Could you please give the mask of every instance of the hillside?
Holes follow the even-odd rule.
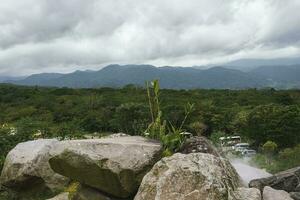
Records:
[[[264,77],[271,82],[272,82],[272,86],[283,88],[291,88],[295,87],[299,88],[300,82],[300,65],[292,65],[288,66],[283,66],[285,67],[279,66],[264,66],[256,68],[249,72],[255,76],[262,76]]]
[[[221,68],[223,67],[216,67],[205,70],[198,69],[187,67],[162,67],[158,68],[150,65],[127,65],[123,66],[117,65],[110,65],[100,70],[92,72],[90,71],[78,71],[68,74],[63,75],[61,74],[38,74],[30,76],[24,80],[14,81],[9,81],[12,83],[22,85],[56,86],[59,87],[84,88],[95,87],[121,87],[130,84],[144,86],[146,80],[160,79],[162,88],[177,89],[209,88],[226,89],[251,88],[256,87],[263,87],[268,84],[268,81],[250,74],[236,70]]]
[[[159,79],[162,88],[173,89],[194,89],[198,88],[209,89],[234,89],[257,88],[271,87],[283,89],[294,88],[300,88],[300,65],[282,66],[264,66],[258,67],[247,72],[223,67],[214,67],[207,69],[203,69],[188,67],[157,67],[150,65],[109,65],[98,71],[77,71],[68,74],[50,73],[45,73],[32,75],[22,80],[18,80],[6,81],[13,84],[35,86],[33,85],[78,88],[112,87],[122,87],[129,84],[141,86],[145,86],[145,81],[149,81],[155,79]]]

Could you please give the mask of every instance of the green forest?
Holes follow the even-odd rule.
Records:
[[[271,88],[266,89],[228,90],[205,90],[201,89],[191,90],[171,90],[163,89],[159,91],[159,102],[162,120],[166,120],[166,127],[179,127],[196,135],[203,135],[215,141],[220,137],[226,135],[239,135],[260,153],[255,158],[256,163],[266,168],[272,173],[299,165],[300,161],[300,90],[275,90]],[[84,89],[30,87],[0,84],[0,170],[3,164],[6,154],[19,142],[40,138],[57,138],[61,139],[80,138],[105,135],[111,133],[123,132],[132,135],[143,135],[151,122],[151,115],[147,93],[147,89],[130,85],[117,89],[110,88]],[[193,105],[188,117],[186,117],[186,105]]]

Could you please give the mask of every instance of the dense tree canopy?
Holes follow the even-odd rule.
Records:
[[[49,88],[16,86],[2,84],[0,88],[0,143],[2,161],[8,151],[19,142],[39,137],[47,138],[54,137],[63,138],[82,137],[87,134],[110,132],[123,132],[133,135],[140,135],[145,131],[151,120],[146,89],[131,85],[120,89],[105,88],[89,89]],[[244,140],[252,142],[253,147],[259,148],[268,141],[274,141],[280,150],[288,147],[292,148],[300,143],[300,90],[293,90],[277,91],[273,89],[258,90],[254,89],[242,90],[160,90],[161,109],[163,114],[162,118],[168,123],[178,127],[184,118],[184,106],[189,102],[194,104],[194,109],[185,123],[184,129],[191,132],[208,136],[215,132],[231,135],[237,134],[242,136]]]

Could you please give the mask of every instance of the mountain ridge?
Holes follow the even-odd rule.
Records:
[[[201,69],[193,67],[171,67],[167,66],[163,67],[156,67],[152,65],[125,65],[111,64],[97,71],[76,71],[68,74],[52,73],[44,73],[31,75],[22,80],[16,80],[8,81],[6,82],[21,85],[28,85],[49,86],[60,87],[83,88],[106,87],[122,87],[129,84],[144,86],[145,82],[155,79],[159,79],[162,88],[173,89],[194,89],[198,88],[211,89],[233,89],[256,88],[271,87],[287,89],[290,88],[300,88],[300,65],[280,66],[263,66],[255,68],[247,72],[235,69],[231,69],[221,66],[217,66],[206,69]]]

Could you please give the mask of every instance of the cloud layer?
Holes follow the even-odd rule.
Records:
[[[95,69],[110,63],[146,63],[158,65],[182,65],[186,66],[219,63],[241,58],[262,58],[285,57],[300,55],[300,0],[294,0],[197,0],[186,1],[176,0],[66,0],[3,0],[0,5],[0,74],[17,75],[50,71],[67,72],[77,69]]]

